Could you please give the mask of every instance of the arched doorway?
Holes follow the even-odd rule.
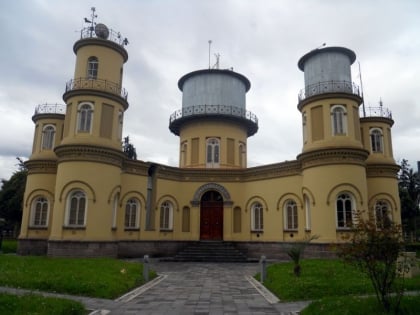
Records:
[[[208,191],[202,195],[200,203],[200,240],[223,240],[223,198],[219,192],[215,191]]]

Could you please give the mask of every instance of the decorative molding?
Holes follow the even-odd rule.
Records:
[[[218,192],[222,195],[224,203],[224,206],[231,206],[232,204],[231,198],[229,193],[225,187],[219,184],[215,183],[208,183],[199,187],[194,194],[193,198],[194,199],[190,202],[193,207],[199,206],[202,195],[206,192],[212,190],[214,190]]]
[[[400,168],[401,167],[396,164],[382,164],[378,163],[372,164],[368,163],[367,166],[366,170],[367,176],[368,178],[377,177],[384,177],[393,178],[397,179]]]
[[[35,174],[56,174],[57,170],[57,160],[51,160],[47,159],[43,160],[36,159],[34,160],[29,160],[24,163],[28,170],[28,175]]]
[[[364,149],[350,148],[335,148],[331,149],[322,149],[311,151],[306,152],[299,155],[298,159],[302,164],[302,169],[319,166],[337,164],[351,164],[366,167],[366,162],[365,162],[369,155],[369,151]]]

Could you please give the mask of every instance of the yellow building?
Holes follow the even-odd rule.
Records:
[[[122,87],[123,67],[128,58],[126,43],[119,34],[100,24],[89,28],[82,30],[81,37],[73,46],[76,59],[74,78],[68,82],[63,96],[66,106],[38,106],[34,116],[35,130],[32,154],[27,162],[28,172],[18,253],[23,254],[45,254],[53,256],[140,256],[147,254],[154,256],[171,256],[190,244],[212,240],[231,244],[253,257],[264,254],[270,257],[281,257],[283,245],[313,235],[319,235],[312,247],[314,253],[321,255],[331,243],[340,243],[354,221],[354,210],[365,210],[373,212],[379,223],[386,216],[399,223],[401,219],[397,183],[398,168],[393,158],[391,132],[393,121],[389,111],[382,107],[360,111],[362,100],[360,90],[352,83],[350,67],[357,57],[353,51],[342,47],[329,47],[310,51],[299,60],[298,66],[304,73],[305,85],[299,96],[297,107],[302,116],[303,148],[296,160],[256,167],[247,167],[247,138],[258,132],[258,118],[246,109],[246,94],[250,88],[250,81],[244,76],[231,70],[205,69],[186,74],[177,83],[183,94],[182,108],[170,116],[169,130],[180,138],[179,168],[131,159],[122,151],[122,130],[125,112],[129,109],[126,92]]]

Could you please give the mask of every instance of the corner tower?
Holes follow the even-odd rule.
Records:
[[[246,110],[246,94],[250,88],[250,82],[245,76],[230,70],[206,69],[192,72],[185,75],[178,82],[179,89],[183,92],[182,103],[182,109],[173,113],[170,118],[169,128],[171,132],[180,137],[180,167],[191,168],[246,168],[247,146],[247,138],[255,134],[258,129],[258,119],[254,114]]]

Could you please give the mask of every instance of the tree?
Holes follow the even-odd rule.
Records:
[[[416,220],[420,213],[419,205],[420,201],[420,178],[418,172],[414,172],[410,166],[407,160],[403,159],[401,162],[400,167],[401,167],[398,178],[399,180],[399,194],[401,202],[401,215],[405,228],[406,232],[415,232],[417,227],[416,224]]]
[[[129,138],[128,136],[124,138],[123,149],[123,151],[129,159],[136,160],[137,160],[137,156],[135,147],[129,142]]]
[[[300,261],[304,251],[307,245],[313,240],[318,238],[318,236],[317,235],[313,235],[308,238],[303,239],[305,240],[295,242],[292,246],[287,252],[288,256],[291,258],[294,263],[294,267],[293,271],[295,276],[298,277],[301,275],[301,268]]]
[[[338,255],[346,262],[356,267],[368,276],[374,288],[378,301],[383,307],[386,312],[394,312],[398,314],[401,299],[403,295],[404,289],[402,284],[395,281],[399,277],[403,277],[408,267],[405,261],[398,259],[400,254],[404,249],[404,244],[401,235],[401,227],[390,220],[388,216],[384,216],[384,222],[380,223],[381,228],[379,230],[373,214],[365,218],[360,210],[355,213],[355,223],[349,241],[338,248]]]
[[[22,211],[23,199],[26,182],[27,174],[27,170],[22,159],[18,157],[17,159],[19,162],[18,166],[18,170],[11,176],[9,180],[1,179],[2,186],[0,192],[0,218],[3,218],[5,220],[5,224],[14,226],[16,230],[20,225],[22,217]]]

